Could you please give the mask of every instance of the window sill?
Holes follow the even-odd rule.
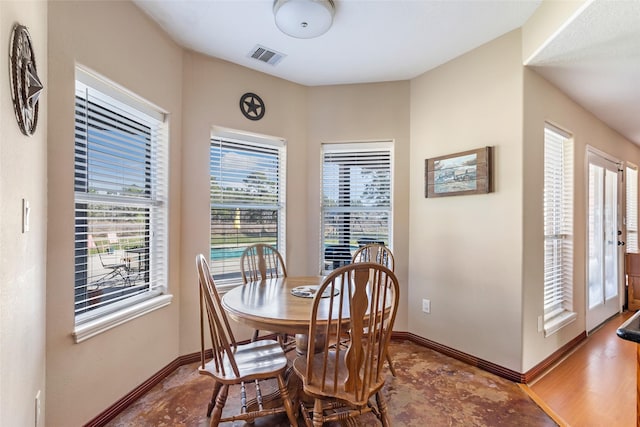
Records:
[[[577,313],[568,311],[563,311],[549,320],[545,322],[544,327],[544,336],[548,337],[554,334],[567,325],[573,322],[577,317]]]
[[[137,304],[125,308],[85,323],[76,326],[72,334],[76,343],[79,343],[117,326],[170,304],[172,300],[172,294],[164,294],[146,300]]]

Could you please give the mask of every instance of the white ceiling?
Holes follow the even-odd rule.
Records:
[[[596,0],[586,3],[582,10],[536,54],[526,63],[611,127],[640,146],[640,0]]]
[[[280,32],[275,25],[272,10],[273,0],[133,0],[179,44],[190,49],[307,86],[404,80],[413,78],[524,24],[543,0],[335,0],[336,8],[333,26],[322,36],[312,39],[295,39]],[[640,0],[595,0],[586,2],[579,14],[526,62],[574,99],[628,138],[640,144],[640,83]],[[248,56],[257,44],[287,56],[273,67]]]
[[[541,0],[488,1],[484,0],[461,1],[371,0],[336,0],[334,23],[327,33],[313,39],[295,39],[280,32],[275,24],[272,10],[273,0],[134,0],[136,4],[153,18],[181,45],[196,51],[308,86],[402,80],[410,79],[522,25],[535,10]],[[257,43],[287,56],[274,67],[247,56]]]

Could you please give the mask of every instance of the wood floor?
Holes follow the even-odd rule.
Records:
[[[571,354],[529,385],[530,391],[556,414],[561,425],[580,427],[631,427],[636,425],[636,344],[619,338],[616,334],[616,329],[634,313],[626,312],[613,318],[591,335]]]

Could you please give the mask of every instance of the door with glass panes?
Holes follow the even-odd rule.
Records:
[[[621,307],[620,292],[622,283],[620,271],[621,252],[620,248],[622,244],[620,199],[621,177],[619,170],[619,162],[603,153],[588,150],[588,199],[587,218],[588,222],[587,281],[587,310],[586,319],[588,332],[592,330],[620,311]]]

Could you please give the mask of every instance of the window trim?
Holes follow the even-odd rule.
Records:
[[[215,125],[211,127],[211,132],[209,140],[209,150],[211,150],[211,145],[213,140],[219,140],[232,142],[236,142],[277,149],[279,154],[279,168],[278,172],[279,186],[277,209],[279,213],[278,225],[277,248],[284,260],[286,266],[287,255],[286,251],[287,191],[287,147],[286,140],[282,138],[269,135],[250,132]],[[242,284],[242,277],[237,278],[225,279],[216,279],[215,282],[217,291],[222,294]],[[211,214],[211,194],[209,194],[210,206],[209,211]],[[209,239],[211,242],[211,228],[209,230]],[[208,249],[210,254],[212,248],[210,243]],[[215,261],[208,258],[210,265]],[[211,169],[209,169],[209,177],[211,177]],[[209,222],[211,226],[211,217],[209,217]]]
[[[625,249],[625,253],[640,253],[640,243],[638,240],[639,235],[638,224],[638,166],[630,162],[626,162],[625,167],[625,209],[624,214],[625,238],[626,242]],[[632,248],[629,244],[630,239],[629,238],[629,217],[635,217],[635,230],[631,231],[635,233],[635,240],[636,246]],[[629,171],[633,170],[635,175],[635,180],[631,182]],[[629,196],[630,191],[635,191],[630,204]],[[633,182],[632,186],[629,184]]]
[[[544,203],[544,194],[547,190],[546,181],[548,177],[547,168],[551,166],[546,162],[547,138],[546,134],[548,130],[563,138],[561,149],[563,153],[569,151],[569,158],[559,160],[560,165],[563,176],[563,188],[569,186],[571,201],[563,200],[556,204],[567,206],[570,210],[562,219],[570,218],[569,230],[563,230],[561,240],[565,240],[566,235],[572,248],[575,234],[575,223],[574,219],[575,211],[575,177],[574,168],[575,156],[573,135],[545,121],[543,136],[543,263],[543,308],[542,313],[544,337],[549,337],[567,325],[576,320],[577,314],[574,309],[573,300],[570,296],[573,292],[573,270],[575,251],[571,249],[568,271],[569,277],[562,284],[563,294],[570,297],[563,296],[560,302],[561,307],[557,307],[549,313],[545,313],[544,302],[544,295],[548,291],[544,272],[546,268],[547,251],[546,247],[550,237],[544,233],[547,226],[547,220]]]
[[[101,333],[151,312],[169,305],[172,301],[173,295],[164,293],[150,297],[146,295],[134,304],[129,304],[117,310],[112,310],[101,316],[82,323],[75,326],[72,335],[76,343],[80,343]],[[131,297],[134,299],[138,297]]]
[[[155,178],[150,201],[138,201],[119,196],[106,197],[98,194],[76,191],[74,182],[74,205],[85,203],[105,202],[118,204],[119,199],[129,205],[138,205],[142,207],[158,207],[162,209],[161,224],[151,228],[151,233],[158,233],[164,236],[162,245],[167,246],[169,208],[168,204],[169,182],[169,158],[168,114],[163,110],[115,83],[82,66],[75,67],[75,89],[84,88],[89,90],[93,99],[104,101],[105,105],[130,112],[133,117],[144,120],[148,119],[161,124],[155,133],[160,139],[156,141],[157,146],[152,155],[158,163],[158,170],[162,170],[160,178]],[[152,245],[149,251],[151,265],[155,265],[161,256],[156,272],[150,275],[147,280],[148,291],[80,314],[74,313],[74,328],[71,334],[77,344],[112,328],[170,304],[173,297],[168,292],[168,254],[166,248],[158,254]],[[151,211],[148,218],[151,224],[158,220]],[[74,206],[74,223],[77,218]],[[77,167],[74,160],[74,172]],[[155,276],[159,281],[152,281]],[[76,142],[74,137],[74,148]]]
[[[318,267],[321,274],[328,274],[324,267],[325,262],[324,255],[324,216],[325,210],[323,197],[324,191],[324,167],[325,153],[381,151],[389,151],[389,194],[388,241],[387,245],[392,249],[393,243],[394,197],[394,140],[390,139],[388,140],[374,140],[331,142],[325,142],[321,144],[320,151],[320,187],[319,191],[320,203],[320,221],[318,241],[319,242],[318,251]]]

